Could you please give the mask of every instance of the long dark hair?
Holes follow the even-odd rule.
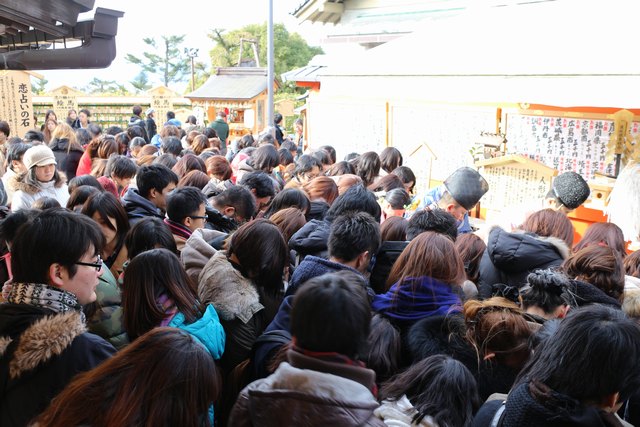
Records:
[[[278,294],[282,289],[284,268],[288,261],[288,248],[283,236],[277,226],[267,219],[257,219],[241,226],[227,241],[227,256],[235,255],[242,269],[241,274],[251,280],[258,286],[263,288],[270,295]]]
[[[470,371],[460,362],[448,356],[442,355],[435,355],[426,358],[416,363],[403,372],[390,379],[382,388],[380,392],[380,399],[397,401],[405,394],[417,412],[412,421],[412,425],[417,425],[427,416],[431,416],[439,427],[465,427],[471,425],[475,411],[479,408],[481,402],[478,393],[476,381]]]
[[[220,394],[220,380],[214,361],[204,347],[186,332],[172,328],[156,328],[141,337],[116,355],[93,370],[80,374],[54,399],[49,407],[37,418],[37,424],[52,427],[72,426],[90,424],[94,426],[125,425],[153,426],[166,425],[211,427],[208,411]]]
[[[176,255],[165,249],[153,249],[142,253],[133,258],[126,270],[122,292],[123,321],[124,327],[131,340],[133,340],[159,325],[166,316],[166,308],[157,303],[161,296],[165,295],[172,300],[177,310],[185,316],[186,323],[193,323],[200,315],[202,309],[197,299],[197,289],[195,285],[186,273],[180,261]]]
[[[92,217],[96,211],[107,227],[116,232],[116,237],[117,241],[116,248],[120,248],[124,243],[125,238],[130,226],[126,212],[116,197],[112,194],[108,192],[97,192],[89,197],[82,208],[81,213],[90,217]],[[108,217],[114,218],[116,223],[115,229]]]

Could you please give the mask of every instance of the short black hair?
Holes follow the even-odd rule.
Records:
[[[76,274],[77,270],[76,264],[87,252],[90,248],[95,252],[91,255],[99,255],[104,245],[104,237],[98,225],[88,217],[62,208],[51,208],[43,211],[18,229],[13,241],[11,264],[14,281],[25,283],[49,283],[49,269],[52,264],[58,263],[66,267],[71,278]]]
[[[163,165],[173,170],[173,168],[178,162],[177,158],[173,155],[166,153],[158,156],[153,160],[152,164],[158,164]]]
[[[148,250],[159,248],[165,248],[177,254],[177,247],[173,236],[169,228],[160,218],[152,217],[145,217],[138,222],[130,229],[125,238],[125,246],[130,260],[137,255]]]
[[[320,161],[316,158],[308,154],[304,154],[298,158],[295,163],[295,168],[293,174],[297,176],[301,175],[312,170],[314,166],[322,170],[322,165]]]
[[[275,213],[283,209],[291,207],[295,207],[302,211],[306,215],[308,214],[310,207],[310,202],[308,197],[305,192],[300,189],[294,188],[286,188],[279,192],[273,199],[264,217],[268,218]]]
[[[177,189],[168,197],[167,204],[167,216],[170,220],[178,223],[182,223],[186,217],[196,214],[200,206],[201,205],[207,202],[205,195],[196,187],[182,187]]]
[[[168,121],[169,120],[174,119],[175,117],[175,113],[172,111],[167,111],[166,116]]]
[[[139,146],[141,147],[149,143],[143,138],[141,137],[132,137],[129,143],[129,149],[132,149]]]
[[[330,222],[339,216],[344,214],[349,211],[360,212],[365,212],[371,215],[375,220],[379,222],[381,214],[381,209],[374,194],[362,185],[358,184],[351,187],[336,199],[327,213],[324,219]]]
[[[293,163],[294,162],[294,158],[292,154],[288,149],[284,148],[281,148],[278,150],[279,164],[283,166],[287,166]]]
[[[8,122],[3,120],[0,120],[0,132],[4,133],[7,138],[10,136],[10,127]]]
[[[456,219],[449,213],[442,209],[424,209],[413,214],[409,221],[407,229],[407,240],[412,240],[420,234],[427,231],[431,231],[448,236],[455,242],[458,234],[458,228]]]
[[[91,113],[88,109],[84,108],[79,110],[78,114],[80,113],[84,113],[87,117],[91,117]]]
[[[323,150],[316,150],[310,155],[315,158],[319,161],[322,166],[321,169],[322,171],[322,167],[326,166],[330,166],[332,164],[330,154]]]
[[[277,150],[274,146],[269,144],[270,145],[264,145],[257,148],[251,157],[249,163],[257,170],[265,171],[269,170],[270,171],[274,168],[278,166],[279,162],[279,158]]]
[[[411,201],[411,197],[404,188],[395,188],[386,192],[384,199],[391,205],[392,209],[398,209],[396,210],[404,209]]]
[[[300,348],[315,352],[334,352],[345,355],[354,359],[361,357],[366,349],[371,319],[371,311],[366,292],[362,287],[347,280],[343,277],[335,274],[326,274],[312,279],[304,283],[294,296],[291,317],[291,332]]]
[[[40,212],[32,209],[23,209],[11,213],[0,222],[0,238],[9,243],[12,242],[20,227],[24,224],[30,221]]]
[[[247,188],[240,186],[233,186],[212,198],[213,204],[217,207],[222,207],[229,206],[234,207],[237,214],[244,219],[248,219],[252,218],[256,210],[256,204],[255,199],[251,193]]]
[[[83,175],[77,176],[73,178],[69,181],[68,188],[69,193],[72,194],[78,187],[83,186],[89,186],[93,187],[97,189],[101,192],[105,191],[104,188],[97,179],[97,178],[92,175]]]
[[[268,197],[273,197],[275,194],[275,190],[272,178],[264,172],[260,171],[256,171],[244,174],[239,184],[250,190],[255,190],[255,194],[257,198]]]
[[[23,141],[28,142],[38,141],[39,142],[44,142],[44,134],[41,132],[37,130],[30,130],[26,132],[24,136]],[[4,131],[0,130],[1,131],[4,133]]]
[[[177,175],[170,169],[165,166],[157,164],[152,164],[140,168],[136,176],[136,182],[139,194],[146,199],[149,195],[151,189],[155,189],[160,192],[171,183],[177,184],[179,180]]]
[[[122,155],[112,155],[108,160],[105,172],[106,177],[112,175],[118,178],[124,179],[133,177],[136,175],[138,168],[134,161],[132,159]]]
[[[93,195],[103,193],[95,187],[88,185],[80,185],[73,190],[70,194],[70,196],[67,201],[66,208],[70,210],[74,210],[78,211],[82,209],[86,201]]]
[[[318,148],[328,153],[331,160],[331,164],[335,164],[337,160],[337,158],[336,151],[334,147],[329,145],[324,145]]]
[[[94,138],[100,136],[102,133],[102,127],[99,125],[95,123],[89,123],[88,127],[87,125],[87,130]]]
[[[134,105],[132,109],[133,114],[137,116],[141,115],[142,111],[142,107],[139,105]]]
[[[11,162],[15,160],[17,161],[21,161],[25,153],[28,149],[32,147],[32,145],[27,143],[16,143],[18,144],[13,144],[8,147],[7,154],[7,163],[10,168]]]
[[[376,222],[372,216],[364,212],[356,212],[350,211],[338,217],[331,224],[328,242],[328,247],[329,255],[343,261],[349,262],[354,260],[361,254],[368,251],[370,255],[377,253],[381,243],[380,228],[379,223]]]
[[[283,117],[282,114],[278,113],[275,113],[274,116],[274,121],[277,125],[278,124],[282,121]]]
[[[105,134],[114,136],[114,137],[119,134],[124,132],[123,128],[119,126],[113,125],[105,129]]]
[[[182,152],[183,148],[181,142],[177,137],[169,136],[162,139],[161,147],[163,152],[167,154],[170,154],[175,156],[179,156]]]

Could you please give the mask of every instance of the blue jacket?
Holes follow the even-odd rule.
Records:
[[[446,187],[442,185],[429,190],[420,197],[420,202],[416,210],[422,210],[428,207],[437,207],[437,204],[443,196],[446,191]],[[469,220],[468,214],[465,214],[462,221],[458,221],[458,233],[462,234],[465,233],[469,233],[473,231],[470,225]]]
[[[217,313],[214,308],[210,303],[201,318],[190,324],[185,324],[185,316],[181,313],[176,314],[167,326],[181,329],[187,332],[203,345],[212,356],[216,360],[220,359],[224,351],[225,341],[225,332],[219,320]]]
[[[351,267],[312,255],[307,255],[295,270],[292,276],[288,287],[286,293],[287,296],[292,295],[296,292],[300,285],[304,284],[309,279],[320,276],[324,274],[345,270],[351,271],[360,275],[362,274]]]

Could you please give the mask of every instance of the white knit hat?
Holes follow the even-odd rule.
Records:
[[[28,171],[33,167],[38,166],[43,166],[53,164],[57,164],[55,157],[52,150],[45,145],[38,145],[30,148],[26,151],[23,158],[23,162]]]

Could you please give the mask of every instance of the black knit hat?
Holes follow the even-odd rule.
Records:
[[[476,170],[469,167],[463,167],[458,169],[444,181],[444,185],[455,201],[463,207],[468,210],[472,209],[478,202],[483,195],[489,190],[489,186],[487,182]]]
[[[570,170],[559,175],[553,180],[552,187],[553,192],[557,199],[566,207],[573,210],[579,207],[590,196],[590,189],[586,181],[577,173]]]

